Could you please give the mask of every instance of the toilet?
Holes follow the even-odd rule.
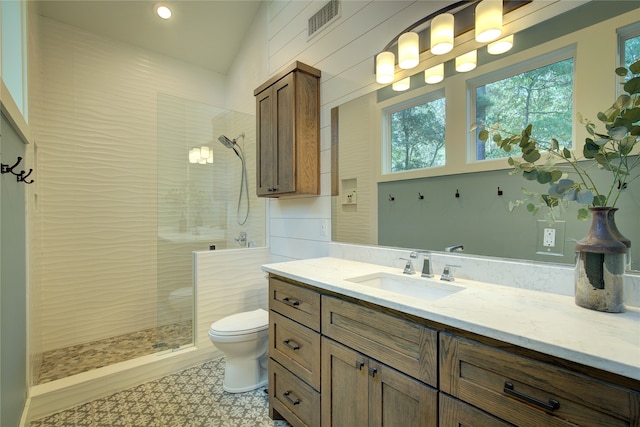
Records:
[[[268,311],[261,309],[234,314],[212,323],[209,332],[209,336],[214,346],[224,353],[226,362],[223,385],[224,390],[231,393],[238,393],[253,390],[267,384],[267,359],[269,318]]]

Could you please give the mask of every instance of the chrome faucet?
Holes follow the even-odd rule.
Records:
[[[407,261],[403,270],[403,273],[406,274],[411,275],[415,274],[415,270],[413,266],[411,258],[407,258],[401,257],[399,259]]]
[[[453,245],[445,248],[445,252],[462,252],[464,248],[463,249],[463,245]]]
[[[456,279],[455,278],[453,272],[453,268],[456,267],[462,267],[459,265],[446,264],[444,268],[443,272],[441,276],[441,280],[452,282]]]
[[[423,254],[423,266],[421,276],[424,277],[430,278],[434,277],[432,265],[431,260],[431,252],[424,250],[420,250],[418,251],[414,251],[410,253],[410,258],[417,258],[419,254]]]

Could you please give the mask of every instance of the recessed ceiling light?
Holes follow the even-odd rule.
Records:
[[[154,5],[154,9],[156,14],[161,18],[166,20],[171,18],[172,15],[172,11],[167,5],[160,3]]]

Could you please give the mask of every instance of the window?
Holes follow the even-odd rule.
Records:
[[[618,33],[621,59],[620,63],[624,65],[627,69],[632,64],[640,59],[640,23],[637,23],[619,30]],[[632,76],[628,75],[627,80]]]
[[[475,122],[489,126],[498,125],[503,132],[518,134],[531,123],[533,130],[533,137],[543,141],[551,141],[553,137],[558,140],[560,147],[571,148],[572,137],[574,61],[572,57],[532,69],[498,80],[481,82],[472,92],[475,99]],[[481,160],[502,158],[511,155],[522,155],[518,152],[506,153],[490,140],[484,142],[476,138],[475,145],[475,160]],[[541,64],[539,58],[535,65]]]
[[[385,117],[387,128],[388,151],[386,172],[397,172],[441,166],[445,165],[445,101],[442,91],[436,94],[432,94],[428,99],[421,98],[408,105],[406,104],[385,111]]]
[[[27,120],[26,64],[25,29],[25,1],[0,1],[1,17],[1,39],[2,43],[1,47],[2,57],[2,79],[24,119]]]

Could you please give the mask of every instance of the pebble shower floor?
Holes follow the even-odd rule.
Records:
[[[264,388],[245,393],[233,394],[225,392],[222,387],[224,372],[224,359],[219,359],[114,394],[31,422],[29,427],[198,427],[291,427],[287,422],[271,420],[268,415],[268,398]]]

